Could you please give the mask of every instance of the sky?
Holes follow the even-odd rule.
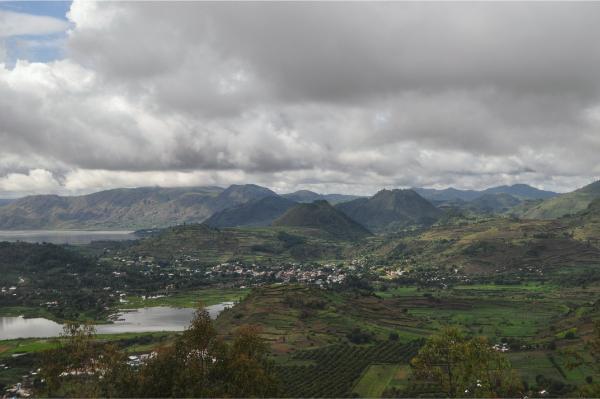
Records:
[[[299,189],[367,195],[384,188],[420,187],[478,189],[504,184],[527,183],[540,188],[566,192],[600,178],[600,2],[359,3],[112,2],[75,1],[71,2],[0,2],[0,199],[39,193],[74,195],[116,187],[260,184],[284,193]]]

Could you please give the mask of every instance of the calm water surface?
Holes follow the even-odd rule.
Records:
[[[20,241],[32,243],[39,243],[44,242],[56,244],[69,244],[76,245],[87,244],[93,241],[100,241],[109,240],[114,241],[131,240],[139,238],[135,235],[133,231],[113,230],[101,231],[71,230],[32,230],[14,231],[0,230],[0,241],[6,241],[13,242]]]
[[[150,307],[129,311],[123,311],[117,315],[115,323],[95,326],[98,334],[137,332],[174,331],[182,331],[188,326],[193,317],[195,309],[191,308]],[[55,337],[62,333],[62,325],[53,321],[43,318],[26,319],[22,317],[0,317],[0,340],[9,339]],[[233,306],[233,302],[225,302],[206,307],[212,319],[216,318],[225,308]]]

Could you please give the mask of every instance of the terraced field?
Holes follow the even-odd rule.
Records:
[[[278,370],[281,379],[285,384],[285,395],[291,397],[344,397],[356,392],[355,384],[358,379],[362,380],[361,375],[364,371],[371,368],[373,364],[389,364],[392,369],[398,364],[406,364],[416,353],[420,342],[414,341],[406,344],[386,342],[371,346],[335,345],[319,349],[301,351],[290,357],[297,363],[290,365],[280,366]],[[359,388],[366,386],[373,392],[379,389],[379,385],[363,383]],[[298,361],[305,362],[299,365]]]

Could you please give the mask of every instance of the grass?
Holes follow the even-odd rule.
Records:
[[[397,287],[389,289],[385,291],[377,291],[376,293],[379,297],[384,298],[400,297],[405,296],[411,296],[419,294],[419,288],[414,286],[406,286],[404,287]]]
[[[559,288],[555,286],[550,284],[542,284],[539,282],[531,282],[524,284],[512,284],[508,285],[492,284],[482,284],[462,285],[454,286],[453,289],[456,290],[467,290],[488,291],[492,291],[496,292],[499,291],[523,293],[528,292],[551,292]]]
[[[218,288],[216,289],[209,289],[197,290],[188,292],[178,293],[168,296],[150,299],[144,299],[139,296],[130,296],[126,297],[127,303],[121,305],[120,308],[125,309],[134,309],[146,307],[162,306],[181,307],[186,307],[190,308],[197,307],[200,303],[204,306],[209,306],[225,302],[236,302],[240,301],[246,297],[251,289],[241,289],[235,288],[222,289]]]
[[[390,364],[372,364],[365,370],[352,390],[352,392],[357,394],[361,397],[368,398],[377,398],[381,397],[384,391],[390,386],[402,386],[406,381],[410,373],[410,369],[408,365]]]
[[[58,346],[58,341],[55,339],[17,339],[13,340],[4,340],[0,341],[0,359],[10,357],[15,354],[30,353],[35,353],[54,348]]]
[[[487,300],[483,298],[474,298],[467,302],[457,301],[453,304],[452,300],[448,300],[444,307],[433,305],[426,307],[411,307],[409,313],[413,316],[425,318],[437,326],[453,324],[462,326],[475,334],[484,335],[495,338],[506,337],[534,337],[541,329],[548,325],[553,317],[560,315],[562,309],[551,304],[537,303],[523,303],[516,301],[505,301]],[[537,311],[531,312],[533,305]]]
[[[512,366],[524,380],[531,384],[535,383],[536,376],[540,375],[559,380],[563,379],[560,373],[552,363],[548,357],[546,352],[542,351],[529,351],[527,352],[521,352],[509,353],[508,356]]]
[[[16,354],[30,354],[42,352],[49,349],[52,349],[58,346],[60,342],[60,338],[28,338],[24,339],[0,340],[0,359],[10,357]],[[124,341],[142,337],[163,338],[161,337],[175,336],[177,333],[153,332],[146,333],[130,333],[108,334],[100,334],[96,336],[96,340],[105,342],[120,341]],[[136,346],[135,344],[127,347],[128,351],[138,352],[139,351],[149,350],[156,344],[140,345]]]

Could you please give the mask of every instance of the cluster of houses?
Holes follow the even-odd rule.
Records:
[[[259,285],[263,283],[271,283],[275,282],[288,283],[314,284],[320,286],[332,285],[342,283],[347,276],[355,268],[337,264],[329,263],[325,264],[292,262],[288,263],[284,262],[274,264],[270,263],[265,265],[256,263],[246,264],[239,262],[224,262],[216,265],[208,269],[204,274],[209,278],[226,278],[239,279],[241,284],[250,285]]]
[[[402,261],[387,265],[380,265],[363,258],[359,258],[344,262],[334,263],[300,262],[276,262],[270,261],[265,263],[234,261],[219,263],[213,266],[200,266],[198,259],[190,255],[183,254],[168,265],[161,265],[151,256],[140,256],[133,258],[122,256],[115,256],[111,258],[113,262],[140,270],[146,276],[167,280],[173,280],[192,277],[204,279],[208,282],[221,282],[226,279],[231,284],[239,286],[258,286],[263,284],[276,282],[289,283],[314,284],[323,287],[342,283],[350,275],[366,271],[374,277],[386,280],[407,279],[421,284],[445,288],[453,284],[470,282],[470,278],[455,267],[448,268],[424,267],[415,268],[409,261]],[[122,277],[125,272],[116,270],[112,275],[116,278]]]

